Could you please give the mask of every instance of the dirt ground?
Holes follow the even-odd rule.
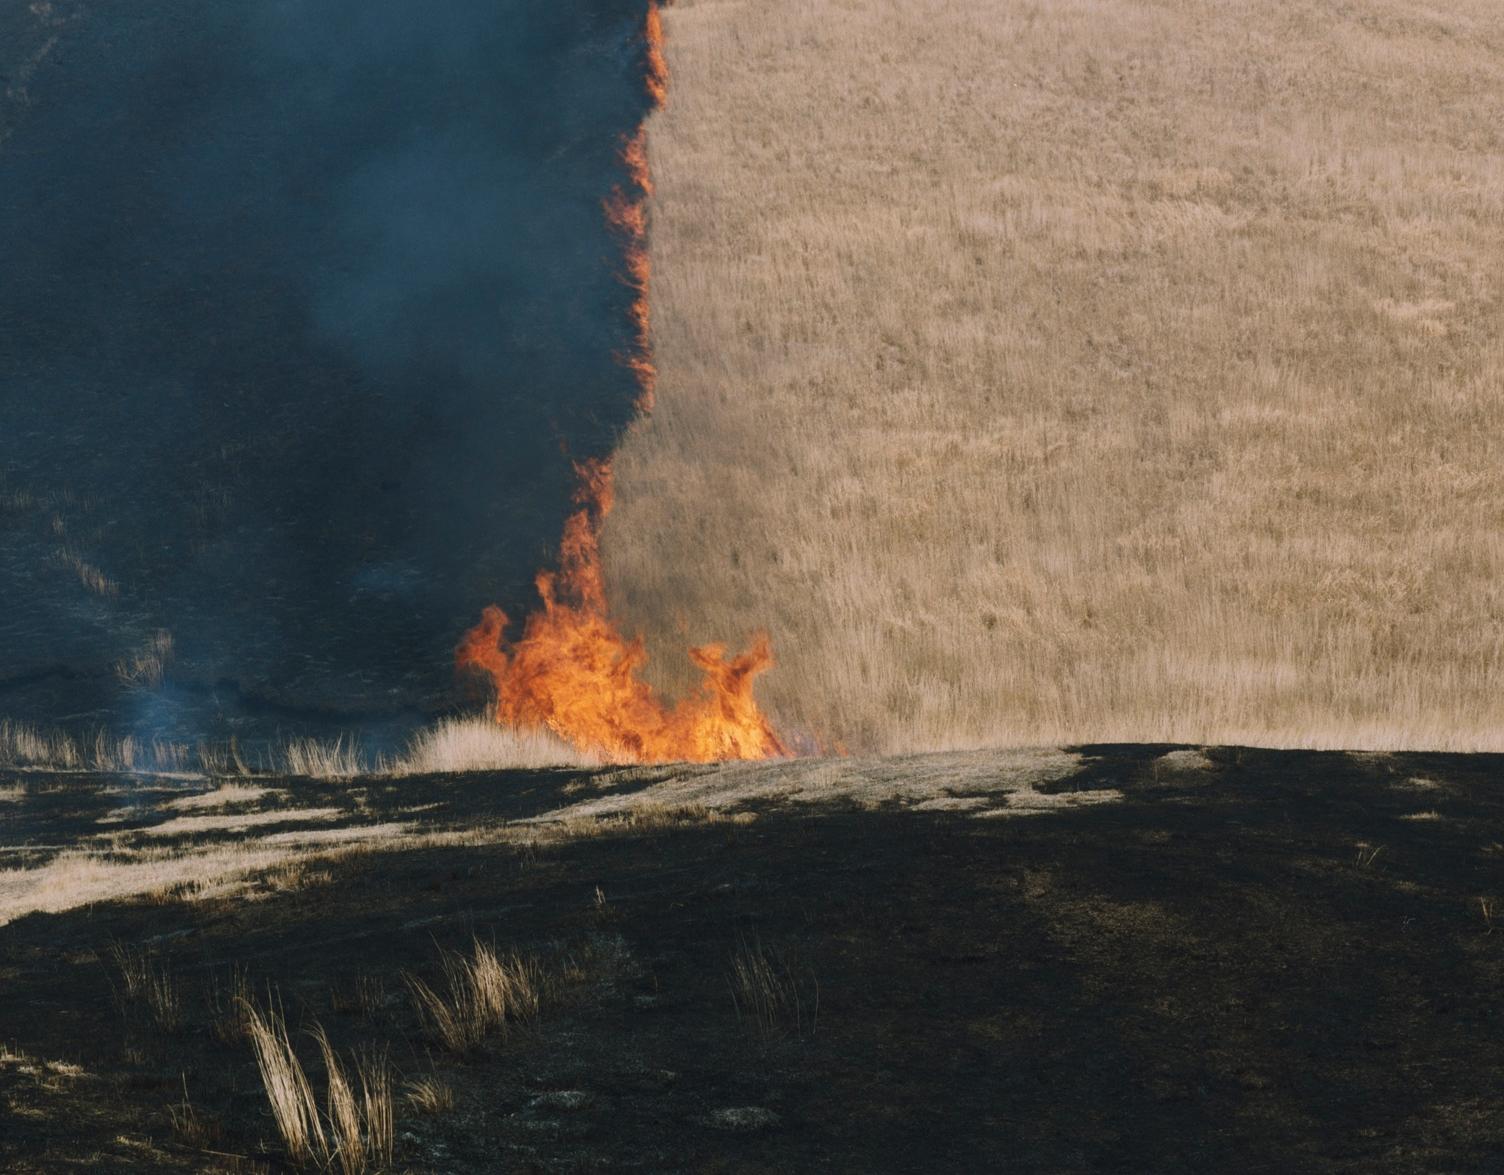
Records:
[[[1501,758],[1105,746],[1052,752],[665,770],[541,772],[338,784],[258,779],[228,786],[30,774],[0,781],[0,1085],[0,1167],[13,1171],[120,1169],[278,1171],[289,1166],[229,995],[281,1003],[316,1087],[323,1076],[308,1029],[322,1023],[340,1053],[383,1048],[401,1083],[428,1077],[452,1090],[453,1107],[431,1113],[398,1099],[394,1167],[414,1171],[1504,1171],[1504,807]],[[467,949],[475,938],[533,959],[549,980],[542,1014],[459,1056],[440,1047],[414,1011],[404,974],[435,980],[441,949]],[[126,992],[116,955],[122,945],[166,976],[175,1004],[164,1014]],[[772,1006],[759,1018],[732,977],[749,959],[766,965]]]

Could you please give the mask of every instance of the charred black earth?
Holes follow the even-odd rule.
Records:
[[[1074,751],[323,783],[263,778],[204,783],[31,775],[0,779],[14,871],[1,875],[0,1166],[11,1169],[285,1170],[285,1153],[226,993],[280,1001],[316,1089],[323,1078],[309,1029],[323,1024],[339,1050],[384,1049],[401,1082],[437,1081],[453,1098],[437,1110],[398,1094],[394,1167],[414,1171],[1499,1171],[1504,1164],[1504,933],[1500,927],[1504,763],[1498,758],[1088,746]],[[532,961],[545,996],[539,1012],[456,1054],[417,1017],[405,974],[437,983],[439,952],[481,942]],[[177,1001],[167,1014],[124,987],[119,944],[164,975]],[[736,976],[750,962],[766,967],[768,1000],[759,1006]]]

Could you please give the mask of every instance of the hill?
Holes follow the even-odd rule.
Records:
[[[1504,749],[1504,549],[1499,540],[1504,322],[1504,38],[1492,0],[1250,3],[1195,0],[904,0],[683,0],[664,10],[671,101],[650,123],[657,409],[617,454],[617,505],[604,537],[612,608],[659,649],[767,627],[780,664],[759,687],[781,728],[868,752],[1113,740],[1384,748]],[[693,667],[659,658],[659,683],[683,684]]]
[[[1498,758],[1103,746],[1047,751],[710,767],[518,773],[330,783],[271,777],[205,782],[11,774],[0,789],[12,868],[0,874],[0,1167],[276,1171],[287,1156],[269,1111],[239,996],[285,1016],[292,1048],[322,1108],[326,1074],[312,1030],[322,1025],[342,1067],[384,1056],[395,1094],[394,1167],[413,1171],[574,1170],[1491,1171],[1504,1159],[1504,1076]],[[421,1009],[420,985],[461,1007],[449,984],[478,944],[507,970],[508,1008],[457,1041]]]

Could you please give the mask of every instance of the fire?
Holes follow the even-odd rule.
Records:
[[[724,644],[691,647],[688,654],[704,675],[697,693],[670,706],[637,673],[649,658],[641,638],[625,640],[608,615],[600,549],[601,526],[613,502],[610,462],[589,460],[576,465],[575,509],[564,524],[557,570],[540,572],[535,581],[543,606],[528,617],[519,638],[508,640],[509,619],[499,607],[488,607],[457,648],[458,667],[488,675],[496,693],[495,717],[499,723],[517,728],[546,728],[578,747],[614,761],[639,761],[756,759],[789,753],[753,697],[754,679],[774,663],[767,635],[757,634],[747,652],[728,658]],[[647,200],[653,192],[643,126],[623,144],[620,157],[627,174],[628,186],[616,188],[603,206],[607,222],[622,240],[623,280],[631,291],[632,349],[618,358],[637,377],[639,411],[651,411],[656,371],[651,358]],[[666,100],[667,76],[658,3],[650,3],[643,34],[647,55],[646,88],[656,110]]]
[[[600,525],[611,504],[611,473],[607,462],[581,462],[575,509],[565,524],[557,571],[540,571],[536,581],[543,607],[529,616],[519,639],[506,641],[507,617],[499,607],[487,607],[480,623],[465,636],[456,655],[460,666],[485,671],[496,689],[496,721],[517,728],[546,727],[578,747],[617,761],[717,760],[763,758],[788,752],[752,696],[755,677],[773,664],[767,637],[758,635],[748,651],[729,659],[722,644],[691,648],[689,655],[705,674],[699,693],[670,707],[636,674],[648,658],[641,639],[625,640],[607,616],[599,546]]]
[[[643,34],[647,52],[646,88],[655,108],[661,109],[666,104],[668,85],[668,71],[663,49],[663,34],[659,0],[650,0]]]

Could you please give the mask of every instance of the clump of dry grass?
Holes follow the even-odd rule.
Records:
[[[222,1125],[218,1120],[192,1104],[184,1075],[182,1100],[169,1106],[168,1113],[174,1139],[186,1146],[202,1149],[217,1143],[222,1135]]]
[[[117,678],[124,684],[147,688],[157,688],[162,684],[167,663],[171,658],[174,647],[174,639],[170,632],[163,630],[156,633],[136,652],[116,662],[115,671]]]
[[[166,774],[192,773],[198,769],[193,749],[187,745],[160,738],[147,741],[128,735],[116,738],[101,730],[96,732],[85,764],[90,770],[115,773]]]
[[[208,1001],[211,1018],[211,1031],[222,1043],[235,1044],[249,1034],[246,1010],[251,1004],[251,988],[249,974],[244,966],[235,963],[225,975],[217,971],[211,974]]]
[[[450,1085],[434,1075],[426,1075],[406,1081],[403,1087],[403,1098],[409,1106],[421,1114],[435,1115],[452,1111],[455,1103],[454,1092]]]
[[[791,1034],[801,1038],[814,1032],[818,1024],[819,986],[812,973],[796,964],[787,952],[771,950],[755,939],[740,941],[732,957],[728,981],[738,1018],[751,1026],[764,1041]]]
[[[441,773],[597,765],[598,759],[577,750],[544,730],[521,731],[504,727],[485,717],[443,720],[415,736],[404,755],[383,767],[384,773],[396,776]]]
[[[34,725],[0,719],[0,767],[149,775],[207,774],[212,775],[254,775],[233,740],[222,748],[205,742],[194,746],[162,738],[147,740],[132,735],[116,736],[101,729],[88,736],[77,737],[62,730],[45,730]]]
[[[245,1020],[273,1117],[289,1156],[296,1165],[316,1165],[326,1170],[336,1166],[346,1175],[381,1169],[391,1162],[394,1134],[393,1099],[390,1069],[383,1053],[363,1053],[356,1058],[353,1079],[338,1057],[320,1025],[312,1030],[326,1071],[327,1090],[322,1109],[307,1075],[293,1048],[282,1013],[272,1006],[264,1010],[245,1000]]]
[[[28,724],[0,719],[0,766],[15,768],[20,767],[41,766],[64,770],[78,769],[83,763],[83,757],[76,742],[61,732],[46,732]]]
[[[181,995],[168,963],[147,947],[135,947],[116,941],[108,951],[119,983],[115,993],[123,1011],[142,1009],[156,1027],[165,1032],[176,1032],[181,1025],[183,1009]]]
[[[779,664],[757,688],[782,729],[862,752],[1118,741],[1504,751],[1504,540],[1494,509],[1504,497],[1504,341],[1497,259],[1504,254],[1504,75],[1496,0],[1249,3],[761,0],[683,0],[663,10],[674,97],[649,125],[657,405],[614,458],[616,503],[602,539],[612,612],[655,651],[646,676],[672,690],[694,681],[683,646],[768,629]]]
[[[65,547],[58,552],[59,561],[74,572],[81,584],[89,591],[102,597],[114,597],[119,595],[119,584],[106,574],[102,570],[70,548]]]
[[[352,982],[332,984],[330,991],[330,1002],[332,1010],[337,1013],[361,1016],[367,1018],[375,1015],[385,1006],[387,993],[384,980],[378,975],[364,974],[356,977]]]
[[[196,748],[198,763],[205,772],[212,777],[247,777],[256,773],[243,756],[237,739],[232,736],[225,745],[199,742]]]
[[[327,780],[345,780],[376,774],[394,777],[486,771],[600,766],[600,759],[575,749],[545,731],[519,731],[505,728],[484,717],[445,719],[415,735],[402,755],[395,757],[368,756],[353,735],[331,739],[295,738],[265,751],[253,765],[234,737],[224,743],[199,742],[193,745],[165,739],[144,740],[132,735],[117,736],[100,729],[86,738],[0,718],[0,767],[147,775],[196,775],[222,780],[272,775],[288,775]]]
[[[311,739],[291,739],[282,749],[280,755],[280,767],[286,774],[321,779],[349,779],[370,773],[370,768],[365,764],[357,740],[343,736],[330,741]]]
[[[469,954],[447,951],[440,955],[442,982],[434,987],[410,972],[404,976],[420,1019],[438,1042],[454,1053],[470,1052],[492,1033],[505,1032],[511,1023],[535,1020],[541,1008],[545,984],[541,966],[534,960],[514,954],[500,958],[494,949],[475,939]]]

